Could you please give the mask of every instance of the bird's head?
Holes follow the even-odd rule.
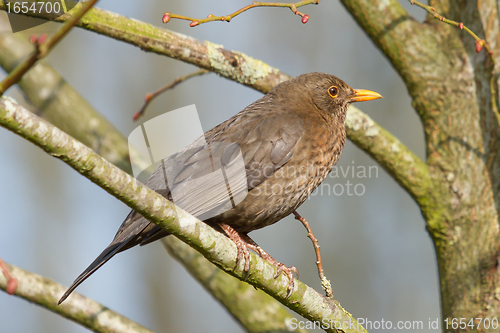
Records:
[[[320,111],[332,114],[343,122],[346,116],[347,108],[350,103],[356,102],[367,101],[382,98],[380,94],[369,90],[359,89],[353,89],[342,80],[330,74],[318,73],[309,73],[295,77],[289,81],[294,88],[295,94],[303,100],[313,104]]]

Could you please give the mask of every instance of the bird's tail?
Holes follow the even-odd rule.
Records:
[[[134,235],[121,242],[117,243],[113,242],[86,268],[83,273],[78,276],[73,283],[59,300],[58,305],[62,303],[74,290],[76,288],[98,269],[115,255],[119,252],[123,250],[128,245],[130,246],[129,242],[136,236]]]

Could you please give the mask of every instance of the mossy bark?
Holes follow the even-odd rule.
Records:
[[[439,270],[444,331],[493,332],[499,329],[487,329],[474,318],[498,319],[500,314],[500,287],[499,260],[500,251],[499,222],[500,142],[497,138],[500,132],[498,109],[498,87],[500,55],[498,1],[429,1],[437,12],[449,19],[463,23],[489,43],[494,54],[488,54],[486,50],[476,53],[474,39],[462,30],[439,21],[429,15],[423,24],[416,22],[394,1],[376,1],[354,1],[342,0],[346,7],[388,58],[403,79],[413,100],[413,105],[421,119],[425,133],[428,166],[433,190],[421,198],[416,198],[427,224],[427,228],[435,246]],[[463,319],[467,324],[472,319],[475,327],[460,325],[454,329],[450,324],[454,318]]]

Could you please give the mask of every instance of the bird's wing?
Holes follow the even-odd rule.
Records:
[[[242,141],[242,149],[245,165],[248,188],[250,190],[258,186],[273,174],[292,158],[295,147],[303,132],[303,126],[300,118],[296,117],[287,117],[283,114],[278,114],[271,117],[267,117],[255,125],[251,130],[246,133],[245,137]]]
[[[284,113],[273,116],[268,115],[253,117],[251,123],[240,121],[236,122],[229,120],[205,134],[205,141],[199,140],[168,159],[151,175],[146,184],[163,195],[183,209],[202,220],[215,216],[233,207],[243,200],[248,192],[262,183],[292,158],[295,147],[304,129],[299,117],[285,117]],[[132,212],[122,225],[116,237],[124,240],[129,233],[137,233],[140,229],[141,238],[137,240],[142,246],[168,235],[164,230],[149,222],[137,213]],[[224,142],[222,138],[220,133],[224,133]]]
[[[199,139],[178,153],[169,158],[155,170],[145,184],[160,193],[180,207],[196,217],[205,220],[231,208],[243,200],[248,192],[263,182],[292,158],[295,147],[303,132],[303,124],[299,117],[286,117],[285,112],[272,115],[257,111],[257,115],[235,121],[237,115],[206,133],[204,138]],[[115,241],[123,241],[130,234],[142,235],[134,243],[144,245],[167,235],[163,229],[151,224],[139,214],[131,212],[116,234]]]

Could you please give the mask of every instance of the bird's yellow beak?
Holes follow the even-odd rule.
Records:
[[[355,102],[368,101],[376,99],[383,98],[380,94],[373,91],[362,89],[354,89],[355,94],[354,95],[354,96],[350,98],[350,102]]]

